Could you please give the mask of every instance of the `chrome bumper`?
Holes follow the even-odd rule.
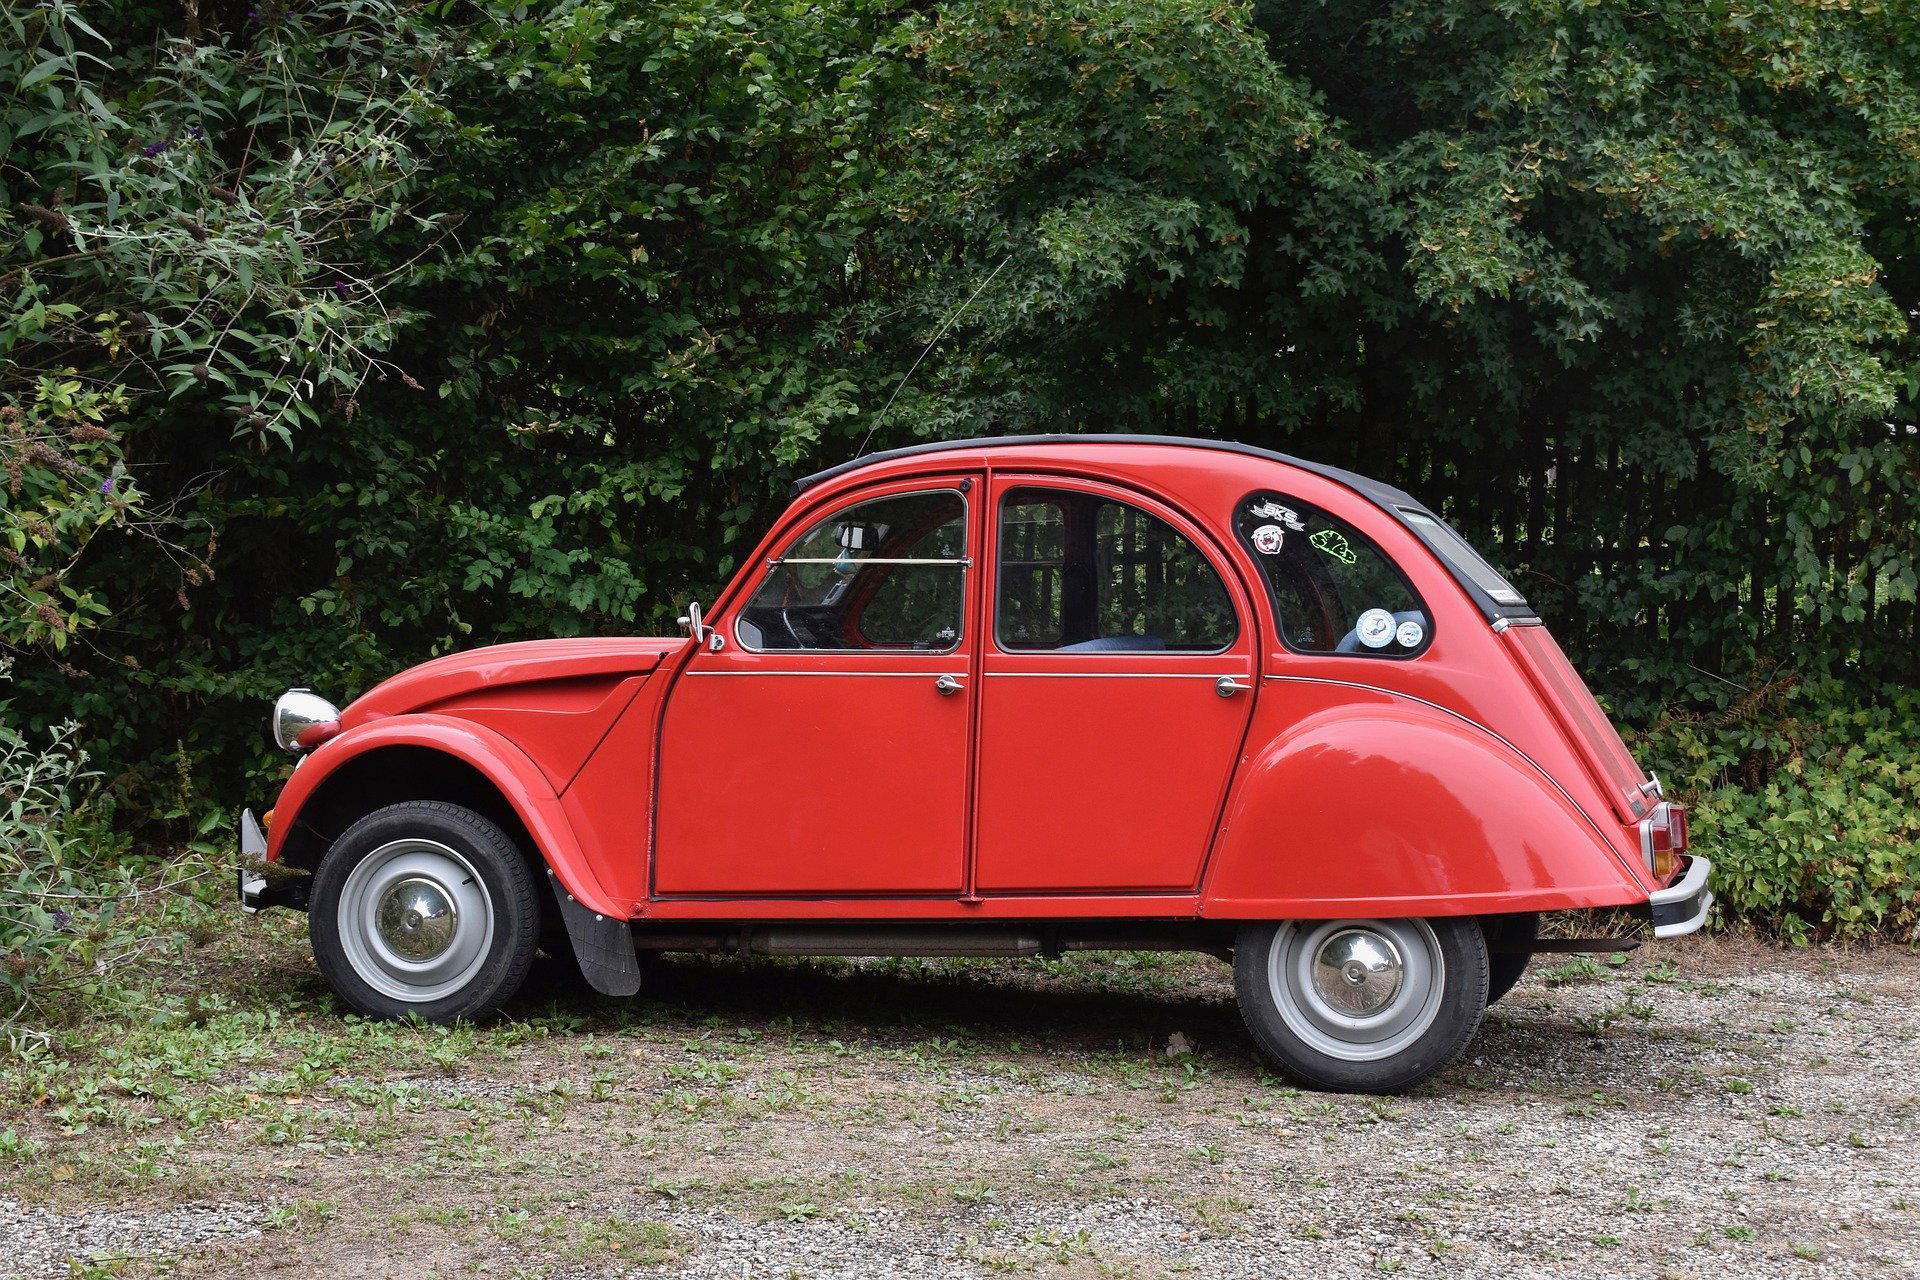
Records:
[[[237,896],[240,908],[245,913],[253,913],[265,908],[280,906],[301,910],[306,908],[308,876],[268,862],[266,856],[268,845],[266,834],[250,810],[243,810],[239,820],[240,844],[237,865]]]
[[[1684,874],[1670,886],[1652,893],[1649,898],[1656,939],[1684,936],[1698,931],[1704,924],[1714,902],[1714,895],[1708,886],[1712,865],[1704,856],[1690,856]]]

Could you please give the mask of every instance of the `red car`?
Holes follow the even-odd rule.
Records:
[[[1245,1020],[1259,1046],[1293,1077],[1316,1087],[1383,1092],[1408,1087],[1451,1060],[1528,963],[1540,912],[1623,907],[1663,938],[1698,930],[1711,907],[1707,859],[1687,855],[1685,808],[1662,798],[1519,591],[1409,494],[1361,476],[1237,444],[1140,436],[1068,436],[941,442],[874,455],[799,481],[792,506],[686,638],[565,639],[503,645],[433,660],[393,677],[340,710],[299,689],[275,707],[276,739],[303,755],[264,823],[243,814],[242,905],[306,908],[317,963],[345,1004],[367,1014],[449,1020],[486,1015],[516,990],[538,946],[573,955],[595,989],[627,995],[639,988],[638,952],[1018,956],[1084,949],[1193,949],[1231,957]]]

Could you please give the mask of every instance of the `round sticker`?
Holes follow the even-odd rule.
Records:
[[[1392,641],[1395,631],[1395,620],[1392,613],[1382,608],[1372,608],[1361,614],[1356,623],[1357,636],[1361,644],[1376,649],[1385,647]]]
[[[1281,550],[1284,540],[1284,530],[1280,525],[1268,524],[1259,527],[1252,532],[1251,540],[1256,549],[1264,555],[1275,555]]]
[[[1424,638],[1424,629],[1418,621],[1408,620],[1400,624],[1395,633],[1395,638],[1401,646],[1410,649],[1417,648]]]

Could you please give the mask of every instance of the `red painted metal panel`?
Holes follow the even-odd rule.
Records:
[[[562,792],[649,676],[592,675],[553,680],[541,680],[483,689],[423,707],[423,711],[486,725],[517,745],[533,759],[555,790]]]
[[[1602,828],[1511,746],[1453,714],[1385,692],[1319,681],[1275,679],[1255,718],[1250,749],[1203,892],[1203,911],[1214,918],[1327,918],[1384,911],[1427,916],[1616,905],[1645,899],[1646,890],[1623,864]]]
[[[313,752],[286,783],[275,805],[275,819],[269,834],[268,860],[278,860],[288,833],[294,829],[301,807],[333,771],[362,754],[393,746],[425,747],[472,765],[490,780],[512,806],[567,891],[594,911],[624,917],[631,914],[635,903],[609,894],[594,874],[557,795],[532,760],[498,732],[471,722],[426,715],[402,715],[376,720],[333,739]]]
[[[1191,891],[1197,884],[1255,695],[1257,629],[1249,596],[1209,535],[1167,506],[1127,490],[1062,476],[997,475],[990,489],[995,511],[1009,490],[1037,488],[1091,493],[1138,507],[1165,521],[1201,549],[1220,575],[1238,618],[1237,636],[1224,653],[1008,651],[993,633],[992,603],[998,596],[991,568],[986,587],[989,616],[982,670],[975,834],[975,886],[979,893]],[[1224,677],[1245,688],[1224,698],[1215,686]],[[990,538],[997,539],[1000,521],[989,515]],[[988,558],[996,566],[1000,558],[996,544]]]
[[[954,652],[943,654],[904,649],[751,651],[741,643],[734,615],[717,611],[714,618],[729,642],[723,651],[697,653],[678,676],[668,696],[662,727],[652,889],[656,895],[776,895],[834,893],[963,893],[976,630],[968,624]],[[899,485],[860,490],[856,502],[927,487],[968,486],[969,549],[976,566],[979,558],[979,486],[976,478],[948,473],[928,486]],[[971,618],[979,574],[968,569],[964,616]],[[767,556],[760,554],[740,579],[758,584]],[[935,683],[947,675],[962,687],[944,695]],[[791,531],[797,534],[826,514],[819,511]]]

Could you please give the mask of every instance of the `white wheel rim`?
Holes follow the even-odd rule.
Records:
[[[1286,1026],[1314,1051],[1344,1061],[1376,1061],[1397,1055],[1418,1041],[1433,1024],[1440,1010],[1445,988],[1445,962],[1434,930],[1423,920],[1290,921],[1279,928],[1269,953],[1267,973],[1271,995]]]
[[[337,927],[342,948],[355,973],[379,994],[407,1003],[426,1003],[448,996],[464,987],[484,964],[495,934],[492,898],[474,865],[462,854],[443,843],[421,838],[407,838],[383,844],[364,857],[349,874],[340,894]]]

